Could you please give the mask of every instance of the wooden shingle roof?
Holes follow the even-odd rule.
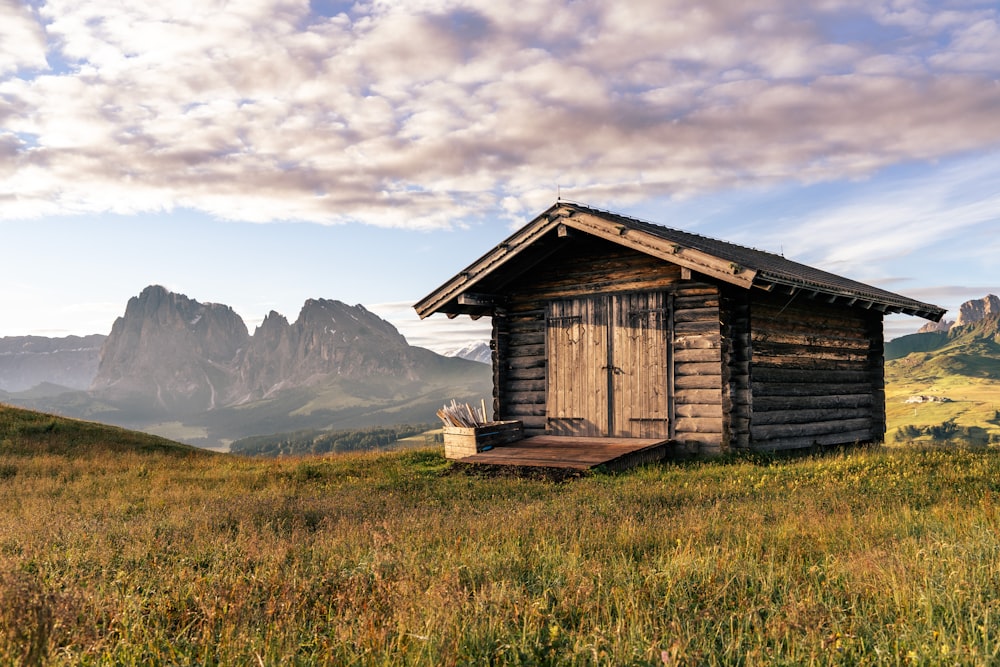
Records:
[[[938,322],[946,311],[940,307],[918,301],[787,259],[782,256],[568,202],[558,202],[414,306],[421,318],[436,312],[477,315],[489,314],[494,292],[505,283],[507,274],[519,273],[545,257],[553,237],[576,233],[584,233],[639,251],[724,282],[748,289],[755,288],[792,294],[800,292],[835,303],[877,309],[885,313],[905,313]]]

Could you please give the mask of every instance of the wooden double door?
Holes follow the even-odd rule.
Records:
[[[546,338],[547,366],[547,431],[554,435],[671,438],[672,408],[672,296],[662,292],[639,293],[595,296],[549,302],[547,309]]]

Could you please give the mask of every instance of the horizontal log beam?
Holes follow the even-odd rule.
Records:
[[[721,435],[722,431],[722,421],[721,417],[711,418],[695,418],[679,417],[675,422],[675,432],[678,439],[686,439],[687,434],[708,434],[706,433]]]
[[[754,426],[794,425],[834,422],[851,422],[855,420],[871,420],[872,414],[870,406],[866,407],[818,409],[795,409],[762,411],[755,409],[753,417]]]
[[[721,404],[682,404],[675,406],[675,412],[677,417],[690,418],[699,418],[706,419],[721,420],[723,413]]]
[[[717,347],[712,347],[698,348],[693,348],[679,349],[675,348],[674,355],[674,359],[675,363],[692,363],[696,362],[707,363],[713,363],[718,367],[721,362],[721,350]]]
[[[786,437],[769,440],[759,440],[753,437],[750,447],[755,450],[766,451],[776,451],[807,448],[815,445],[824,446],[849,445],[882,439],[878,434],[873,434],[872,429],[857,429],[857,430],[814,436]]]
[[[721,405],[722,395],[721,388],[717,385],[711,386],[713,387],[700,389],[696,388],[680,388],[675,393],[675,402],[677,405],[684,404],[717,404]]]
[[[538,368],[544,368],[546,361],[545,355],[537,355],[519,356],[506,359],[506,367],[511,370],[517,369]]]
[[[870,417],[855,419],[839,420],[798,424],[757,425],[755,420],[751,427],[751,435],[754,440],[766,440],[784,438],[795,438],[821,436],[847,432],[851,432],[866,429],[870,431],[872,424]]]
[[[862,348],[840,348],[832,346],[817,346],[805,344],[777,343],[766,341],[755,341],[753,345],[753,355],[755,360],[777,358],[806,358],[841,361],[866,361],[868,357],[868,347]]]
[[[708,322],[718,325],[719,313],[718,307],[680,307],[675,303],[674,319],[677,324],[692,322]]]
[[[720,378],[717,373],[716,375],[694,376],[680,376],[675,378],[675,388],[678,390],[693,389],[710,389],[719,387],[720,382]]]
[[[761,370],[766,369],[799,369],[814,373],[822,373],[840,371],[866,371],[869,367],[867,359],[859,360],[835,360],[819,358],[787,356],[774,357],[757,355],[755,350],[754,355],[753,373],[754,377],[758,377]]]
[[[521,419],[525,417],[536,416],[546,416],[546,406],[544,403],[540,404],[530,403],[515,403],[506,405],[505,414],[511,419]]]
[[[683,376],[711,376],[717,384],[720,380],[721,374],[721,366],[720,361],[713,361],[710,362],[675,363],[675,377],[679,378]]]
[[[813,369],[789,368],[783,368],[754,365],[753,379],[755,383],[762,383],[769,382],[780,383],[833,384],[864,383],[870,379],[870,372],[859,370],[842,370],[836,369],[826,370],[820,373]]]
[[[755,396],[753,403],[755,412],[795,410],[824,409],[838,409],[863,407],[870,408],[874,403],[874,397],[870,394],[838,395],[786,396]]]
[[[531,379],[529,380],[511,380],[507,381],[505,386],[507,395],[513,400],[516,396],[523,395],[527,393],[536,394],[541,394],[543,403],[545,399],[544,393],[546,388],[546,384],[544,379]]]
[[[699,349],[719,349],[721,346],[721,333],[715,332],[709,334],[703,333],[675,333],[674,346],[674,350]]]
[[[818,348],[825,348],[859,350],[867,351],[870,347],[870,341],[863,331],[859,330],[856,336],[833,335],[831,332],[814,330],[799,332],[755,330],[753,336],[753,340],[755,344],[765,343],[814,346]]]
[[[870,395],[872,385],[868,383],[847,383],[841,384],[808,382],[794,383],[755,382],[751,383],[755,402],[762,397],[774,396],[779,397],[799,397],[841,395]]]

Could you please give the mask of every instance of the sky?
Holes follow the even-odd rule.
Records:
[[[961,302],[1000,292],[1000,7],[994,0],[750,0],[633,0],[622,4],[595,0],[426,0],[322,1],[0,0],[0,336],[107,334],[129,299],[151,284],[236,309],[251,330],[273,309],[293,319],[307,298],[326,298],[361,304],[392,321],[411,342],[442,351],[488,336],[489,320],[416,318],[411,306],[560,198],[772,252],[949,309],[952,320]],[[894,315],[886,323],[887,338],[915,331],[924,320]]]

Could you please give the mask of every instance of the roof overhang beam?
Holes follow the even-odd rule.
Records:
[[[689,247],[651,235],[640,228],[630,227],[620,222],[613,222],[583,211],[576,211],[574,215],[562,219],[562,224],[579,231],[637,251],[743,288],[749,288],[753,283],[756,271],[741,266],[737,264]]]

